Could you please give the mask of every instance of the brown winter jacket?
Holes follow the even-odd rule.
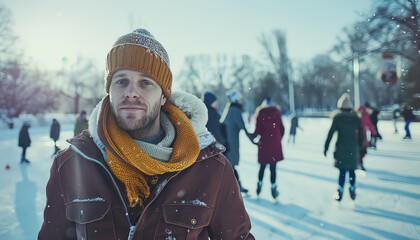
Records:
[[[65,239],[89,240],[94,239],[106,240],[111,239],[120,240],[132,239],[136,240],[141,239],[147,240],[156,239],[254,239],[250,231],[250,220],[244,207],[243,200],[233,173],[232,167],[227,160],[221,153],[224,149],[222,145],[215,143],[201,150],[197,160],[192,166],[179,172],[163,174],[150,196],[143,211],[137,207],[129,208],[124,185],[114,176],[108,167],[101,152],[87,130],[80,135],[70,140],[71,146],[57,154],[52,165],[50,178],[46,188],[47,202],[44,213],[44,221],[38,236],[39,240],[50,239],[56,240]]]

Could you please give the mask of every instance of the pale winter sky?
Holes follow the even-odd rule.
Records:
[[[209,54],[213,56],[224,53],[237,56],[248,54],[253,58],[260,59],[264,56],[262,47],[258,40],[262,33],[269,33],[275,29],[285,30],[287,36],[288,52],[290,59],[302,61],[308,60],[318,54],[324,53],[335,44],[337,35],[341,33],[344,27],[350,27],[358,20],[367,19],[373,0],[217,0],[207,1],[187,0],[165,1],[122,0],[116,1],[92,0],[74,0],[70,1],[48,0],[2,0],[11,11],[15,32],[20,38],[19,43],[27,56],[32,58],[42,69],[56,70],[61,67],[63,57],[67,57],[71,63],[80,55],[92,59],[102,68],[107,53],[118,37],[139,27],[147,28],[166,49],[170,58],[172,71],[176,77],[183,65],[185,56],[192,55]]]

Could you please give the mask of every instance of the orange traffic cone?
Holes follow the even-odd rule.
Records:
[[[7,164],[5,168],[7,170],[11,169],[10,168],[9,164]]]

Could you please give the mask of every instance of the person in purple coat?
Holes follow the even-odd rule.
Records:
[[[276,183],[276,163],[284,159],[283,155],[281,142],[284,134],[284,126],[281,118],[281,114],[277,107],[273,106],[270,99],[267,97],[257,114],[256,127],[255,132],[250,136],[255,139],[259,134],[260,138],[258,144],[258,161],[260,165],[260,168],[258,176],[257,191],[257,195],[260,194],[262,187],[262,181],[264,176],[264,172],[267,165],[270,165],[271,179],[271,184],[272,196],[276,199],[279,194]]]
[[[370,111],[366,105],[367,104],[359,106],[358,111],[358,115],[361,120],[363,128],[364,134],[365,143],[364,146],[360,151],[359,159],[359,163],[361,170],[366,171],[363,160],[365,156],[367,153],[367,149],[369,146],[370,140],[369,142],[368,135],[368,130],[370,133],[370,138],[377,136],[377,132],[370,119]]]

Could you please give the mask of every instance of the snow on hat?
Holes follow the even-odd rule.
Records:
[[[237,103],[243,99],[243,97],[241,93],[236,90],[229,90],[227,93],[229,101],[233,103]]]
[[[150,32],[144,29],[137,29],[137,30],[122,36],[116,41],[107,56],[106,70],[105,87],[106,92],[109,93],[109,89],[113,74],[120,70],[131,70],[141,72],[147,74],[155,80],[162,89],[164,95],[169,99],[171,95],[172,77],[172,73],[170,69],[170,64],[168,55],[166,51],[163,47],[154,37]]]
[[[272,105],[272,102],[270,97],[265,98],[262,102],[261,105],[261,106],[265,106]]]
[[[338,108],[341,109],[352,109],[353,107],[350,96],[351,95],[347,93],[343,93],[339,99],[337,105]]]
[[[210,106],[213,102],[215,102],[217,98],[213,93],[209,92],[205,92],[204,95],[204,99],[203,101],[206,105]]]

